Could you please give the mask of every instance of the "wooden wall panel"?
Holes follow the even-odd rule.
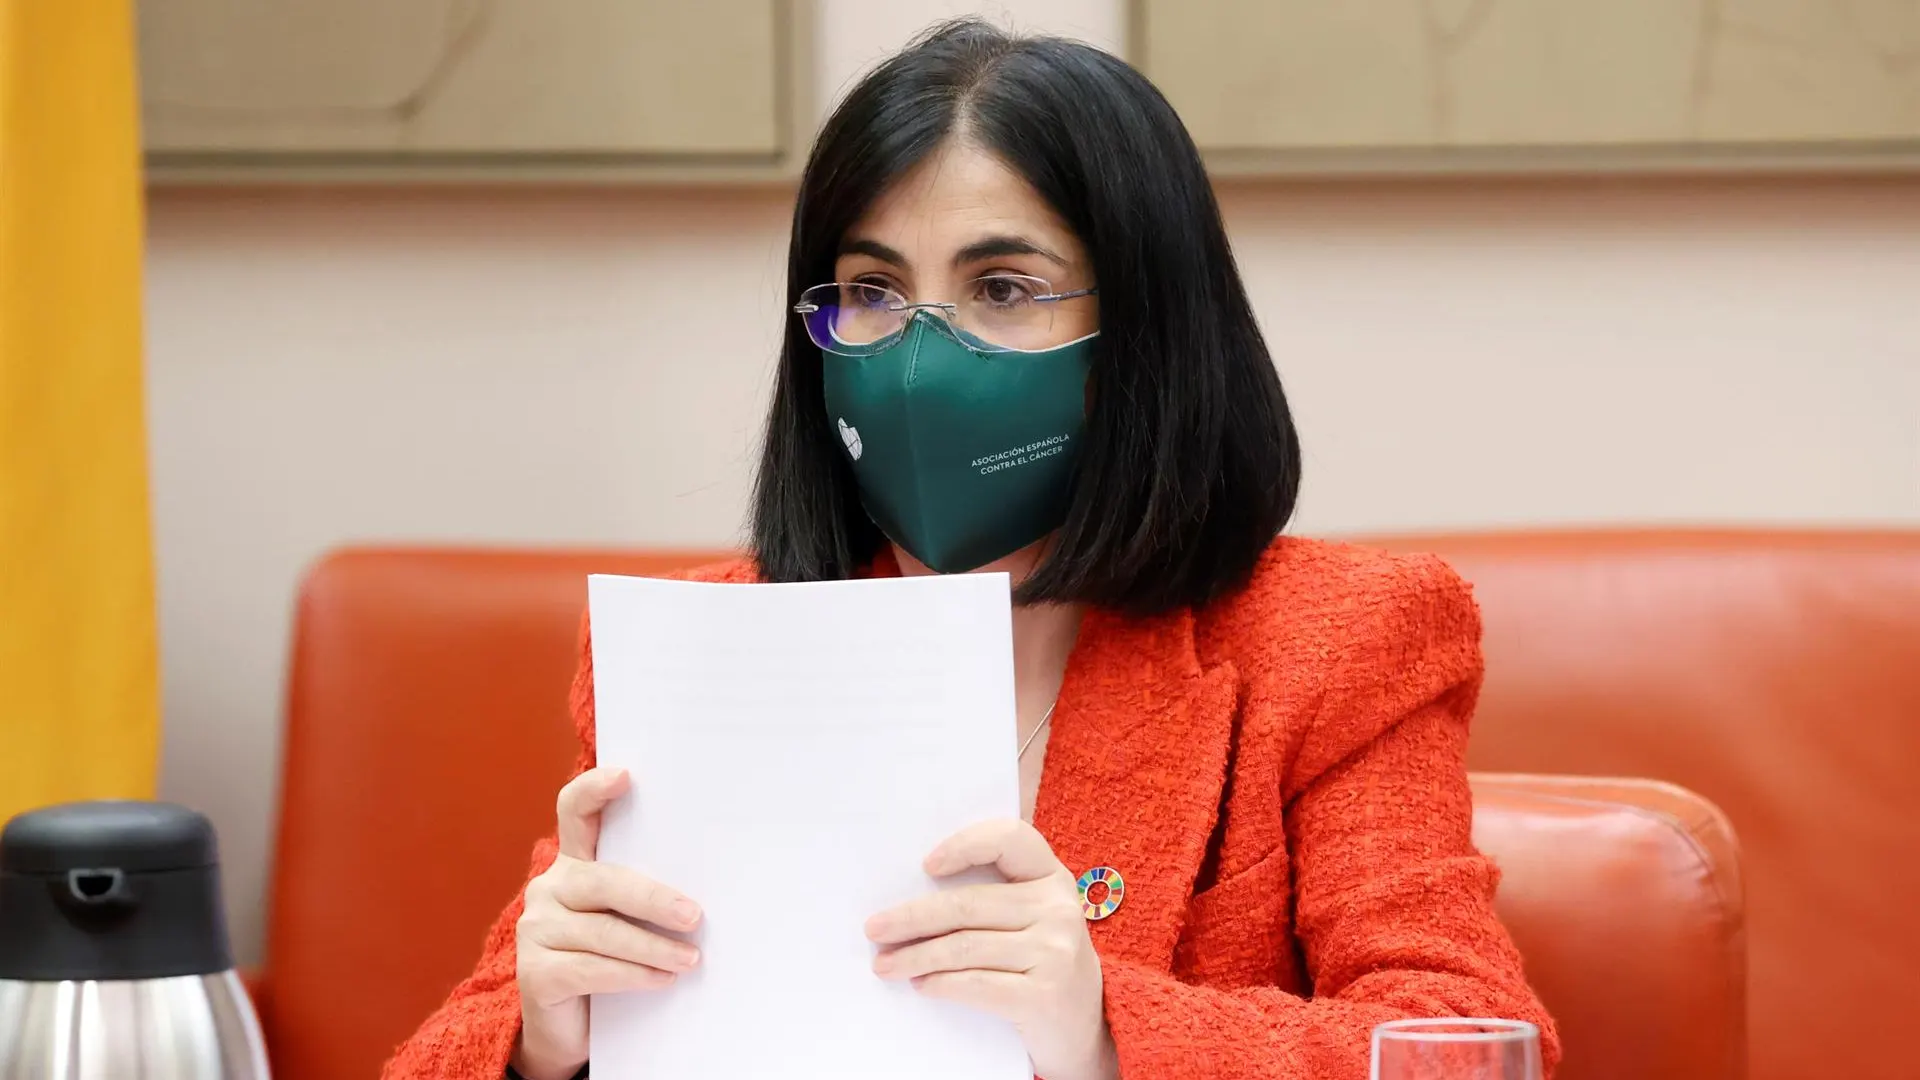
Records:
[[[794,56],[794,5],[783,0],[281,0],[148,0],[141,8],[143,114],[148,150],[155,164],[231,170],[334,167],[432,173],[447,165],[476,169],[546,163],[633,169],[723,167],[780,170],[790,156],[799,78]]]
[[[1920,155],[1920,4],[1909,0],[1339,0],[1134,0],[1134,58],[1169,96],[1203,148],[1222,162],[1255,171],[1317,161],[1429,163],[1449,160],[1526,162],[1651,160],[1741,163],[1763,159],[1911,163]]]

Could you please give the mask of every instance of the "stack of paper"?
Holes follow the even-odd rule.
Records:
[[[939,841],[972,822],[1018,815],[1009,585],[1006,575],[961,575],[792,585],[721,585],[600,576],[589,579],[599,763],[632,771],[633,793],[607,812],[597,857],[631,867],[691,895],[707,914],[692,940],[703,952],[700,967],[663,992],[596,996],[592,1004],[592,1073],[603,1080],[864,1080],[1027,1080],[1032,1072],[1017,1036],[1005,1022],[875,977],[865,918],[940,885],[925,876],[921,862]]]

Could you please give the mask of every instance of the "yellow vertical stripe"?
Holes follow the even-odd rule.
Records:
[[[0,820],[30,806],[79,798],[151,796],[154,785],[158,737],[157,668],[141,360],[140,293],[142,214],[132,11],[129,0],[0,0]]]

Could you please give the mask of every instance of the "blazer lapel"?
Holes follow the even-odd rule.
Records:
[[[1035,825],[1075,875],[1099,865],[1118,870],[1126,886],[1122,902],[1111,916],[1090,926],[1094,943],[1103,955],[1169,970],[1185,909],[1214,829],[1226,779],[1237,700],[1237,675],[1229,663],[1203,669],[1195,650],[1192,614],[1186,610],[1145,620],[1092,609],[1085,616],[1055,710],[1035,810]]]

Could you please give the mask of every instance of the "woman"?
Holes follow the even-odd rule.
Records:
[[[826,122],[800,184],[789,257],[791,317],[757,480],[750,560],[696,576],[735,583],[988,570],[1012,574],[1023,820],[973,826],[929,854],[930,874],[994,865],[1008,881],[937,892],[871,919],[877,975],[1008,1018],[1046,1080],[1364,1077],[1372,1026],[1411,1015],[1505,1016],[1540,1023],[1550,1063],[1558,1045],[1492,906],[1496,871],[1472,848],[1464,744],[1481,674],[1477,613],[1465,585],[1441,563],[1276,537],[1293,510],[1300,468],[1297,438],[1194,146],[1163,97],[1122,61],[1058,39],[1017,39],[972,20],[943,26],[873,72]],[[592,666],[584,659],[573,697],[584,770],[560,792],[558,834],[536,851],[533,880],[495,926],[478,969],[389,1063],[388,1077],[560,1080],[585,1072],[588,993],[666,992],[700,957],[654,930],[697,926],[699,899],[593,859],[600,810],[626,792],[626,776],[595,768]],[[1077,888],[1076,874],[1101,864],[1121,871],[1124,891],[1105,881]]]

